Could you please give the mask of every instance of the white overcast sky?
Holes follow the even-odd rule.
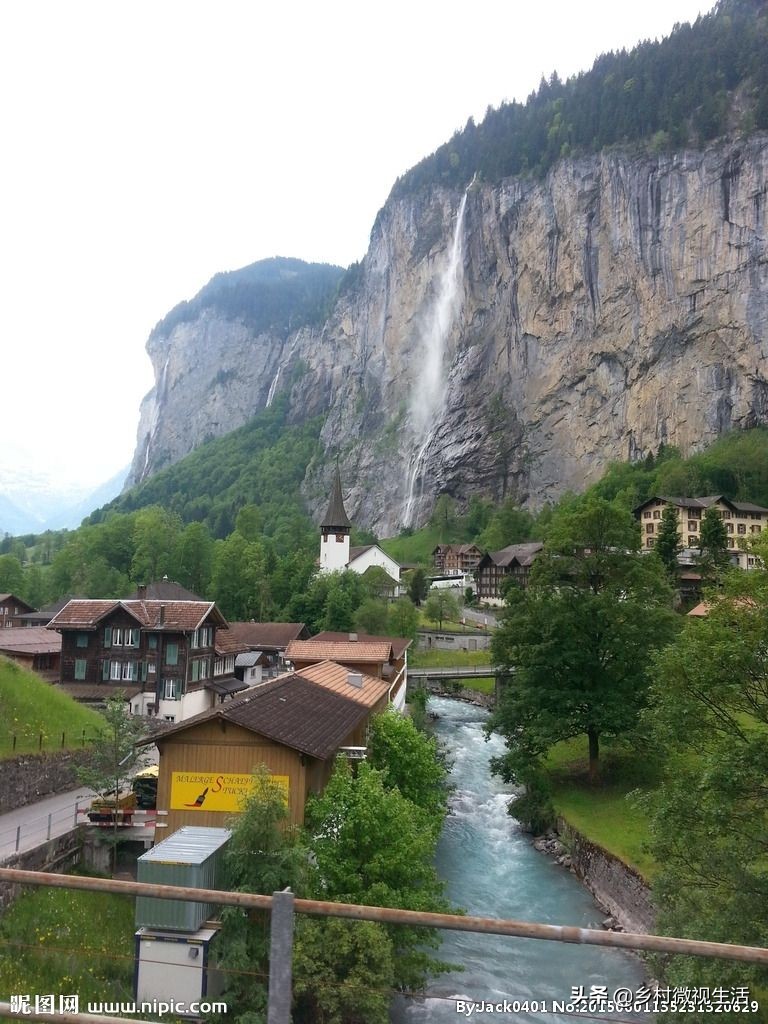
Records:
[[[140,400],[154,380],[144,346],[150,328],[177,302],[192,297],[214,273],[277,255],[345,264],[363,257],[374,219],[395,178],[465,125],[505,99],[524,99],[554,68],[563,77],[589,67],[598,53],[660,36],[711,8],[711,0],[645,0],[644,4],[605,0],[473,0],[392,0],[387,4],[331,0],[325,2],[245,0],[4,0],[0,6],[0,331],[1,470],[32,470],[77,484],[98,484],[131,460]]]

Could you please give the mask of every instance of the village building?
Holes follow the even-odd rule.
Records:
[[[351,670],[386,681],[388,685],[388,701],[400,712],[404,708],[407,683],[407,652],[412,642],[409,638],[376,636],[365,634],[325,631],[307,640],[293,641],[286,650],[285,657],[298,672],[324,661],[331,661],[342,665]]]
[[[52,633],[43,626],[19,626],[0,630],[0,654],[25,668],[38,674],[48,682],[57,682],[59,677],[62,640],[60,636]]]
[[[432,550],[433,563],[436,571],[441,574],[452,575],[462,575],[473,574],[477,568],[483,556],[483,552],[477,545],[469,543],[460,545],[454,544],[439,544]]]
[[[54,602],[45,605],[39,609],[35,609],[20,616],[21,621],[20,625],[31,627],[45,627],[58,612],[72,599],[74,595],[67,595]]]
[[[25,625],[22,616],[26,614],[34,611],[33,606],[12,593],[0,594],[0,629],[17,627]]]
[[[176,722],[205,710],[222,695],[213,687],[217,632],[227,630],[228,624],[213,602],[193,600],[76,600],[70,600],[46,627],[61,634],[61,656],[59,686],[76,699],[89,703],[101,703],[111,695],[121,693],[129,700],[133,714],[156,715],[170,722]]]
[[[344,507],[340,474],[337,466],[335,474],[332,492],[327,511],[320,525],[321,536],[319,565],[321,572],[338,572],[350,570],[362,575],[375,566],[382,568],[392,580],[393,597],[400,593],[400,565],[376,544],[372,544],[350,548],[351,523]]]
[[[169,812],[162,820],[168,835],[183,825],[222,826],[241,808],[255,772],[263,765],[285,791],[292,824],[302,824],[307,795],[322,792],[330,777],[334,757],[341,752],[355,758],[364,754],[368,724],[373,710],[381,705],[386,686],[380,680],[363,675],[350,681],[347,668],[317,665],[307,678],[297,671],[259,685],[144,742],[156,742],[160,753],[157,807]]]
[[[768,508],[747,502],[734,501],[722,495],[709,495],[700,497],[653,496],[635,508],[634,513],[640,524],[643,550],[648,551],[654,549],[660,528],[663,511],[668,505],[676,509],[678,523],[678,535],[682,549],[680,557],[680,564],[690,564],[695,553],[700,551],[701,524],[705,511],[711,507],[715,508],[724,524],[728,537],[728,551],[732,564],[746,570],[761,566],[759,558],[749,551],[747,542],[757,536],[768,527]]]
[[[510,579],[523,588],[527,586],[531,567],[545,546],[540,542],[527,542],[508,546],[498,551],[486,553],[481,559],[475,572],[476,594],[478,599],[486,603],[499,605],[503,603],[502,586]]]

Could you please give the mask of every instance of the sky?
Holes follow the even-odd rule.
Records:
[[[153,326],[179,301],[191,298],[214,274],[277,255],[346,265],[365,256],[371,226],[395,179],[489,107],[526,96],[555,69],[562,78],[590,67],[597,54],[668,34],[675,23],[694,19],[713,5],[695,0],[647,0],[642,4],[600,0],[473,0],[392,0],[388,3],[292,0],[5,0],[0,6],[0,333],[0,408],[4,424],[0,455],[0,475],[42,474],[57,486],[86,487],[103,482],[131,461],[141,399],[154,382],[144,345]]]

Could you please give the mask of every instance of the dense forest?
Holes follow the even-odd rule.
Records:
[[[656,153],[704,143],[731,132],[742,133],[768,128],[768,19],[764,0],[721,0],[710,14],[679,26],[663,41],[645,41],[632,49],[600,55],[591,69],[562,82],[555,73],[522,103],[514,101],[489,110],[479,125],[470,118],[464,129],[401,177],[393,187],[392,198],[405,196],[436,183],[464,189],[476,173],[484,180],[494,182],[506,176],[545,173],[558,159],[598,152],[607,147],[644,144]]]
[[[149,341],[158,336],[166,335],[181,324],[195,321],[203,310],[210,310],[227,319],[242,321],[257,334],[268,331],[283,337],[305,325],[322,323],[329,313],[343,273],[342,268],[327,264],[310,264],[298,259],[274,258],[259,261],[242,269],[216,274],[192,300],[179,303],[155,326]]]

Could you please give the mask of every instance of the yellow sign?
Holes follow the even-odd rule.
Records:
[[[218,774],[214,772],[172,772],[170,805],[173,810],[194,810],[221,812],[240,812],[245,800],[254,787],[254,776],[249,774]],[[289,777],[272,775],[271,779],[283,788],[287,802],[289,795]]]

